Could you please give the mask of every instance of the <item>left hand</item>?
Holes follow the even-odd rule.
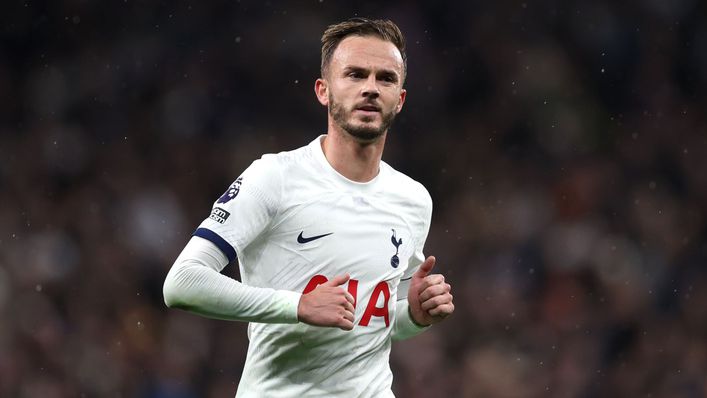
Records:
[[[453,297],[451,293],[451,285],[445,282],[444,276],[440,274],[429,274],[435,264],[436,260],[434,256],[429,256],[421,265],[412,277],[408,292],[408,301],[413,319],[417,323],[425,326],[440,322],[450,315],[454,310]]]

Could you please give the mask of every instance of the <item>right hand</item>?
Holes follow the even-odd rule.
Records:
[[[350,293],[340,286],[344,284],[350,279],[350,275],[346,274],[342,276],[337,276],[330,280],[318,286],[310,292],[302,295],[298,307],[298,319],[302,322],[316,326],[333,327],[337,327],[343,330],[352,330],[354,325],[354,298]]]

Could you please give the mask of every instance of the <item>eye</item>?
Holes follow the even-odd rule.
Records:
[[[395,83],[397,82],[397,78],[395,75],[391,74],[386,74],[382,76],[378,79],[388,83]]]
[[[363,73],[359,71],[350,71],[347,75],[348,77],[356,79],[360,79],[365,77]]]

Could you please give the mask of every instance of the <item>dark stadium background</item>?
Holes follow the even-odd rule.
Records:
[[[263,153],[290,149],[306,144],[325,129],[325,110],[316,102],[311,86],[318,75],[320,34],[327,25],[355,15],[394,19],[408,37],[408,102],[389,136],[384,160],[427,185],[436,205],[427,249],[454,286],[456,312],[450,319],[415,339],[394,345],[391,362],[395,375],[394,390],[399,397],[707,397],[707,41],[707,3],[698,0],[433,2],[237,1],[26,1],[3,1],[0,14],[0,397],[230,397],[235,391],[247,347],[244,324],[210,320],[163,307],[160,289],[167,270],[211,205],[248,164]]]

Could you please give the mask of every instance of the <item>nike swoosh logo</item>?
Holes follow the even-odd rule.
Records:
[[[332,234],[334,233],[330,233],[309,237],[303,237],[303,231],[302,231],[297,238],[298,243],[302,244],[310,242]]]

